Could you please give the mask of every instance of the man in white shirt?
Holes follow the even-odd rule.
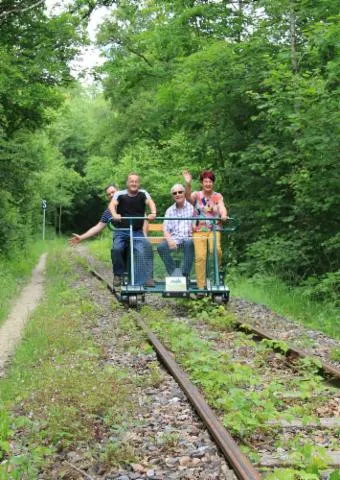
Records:
[[[157,250],[165,265],[167,271],[169,275],[175,274],[176,264],[171,253],[182,248],[183,254],[182,276],[189,277],[193,262],[194,256],[194,251],[192,238],[192,220],[179,220],[182,218],[193,217],[193,206],[185,199],[185,188],[180,184],[175,184],[171,189],[171,195],[176,202],[166,210],[165,217],[174,218],[174,219],[165,220],[163,224],[164,240],[158,245]]]

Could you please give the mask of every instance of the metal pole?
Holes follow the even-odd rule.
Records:
[[[169,352],[162,344],[141,318],[137,318],[136,322],[147,335],[160,358],[161,358],[167,369],[179,384],[201,418],[221,450],[224,456],[233,468],[238,479],[243,480],[261,480],[262,478],[259,472],[253,466],[240,450],[236,443],[220,422],[215,414],[206,402],[204,398],[197,388],[192,383],[173,358]]]
[[[221,285],[220,284],[219,279],[219,266],[217,248],[217,242],[216,233],[217,235],[216,228],[216,220],[214,220],[213,227],[213,246],[214,264],[215,284],[217,286]]]
[[[46,216],[46,210],[47,209],[43,208],[43,233],[42,231],[43,235],[42,237],[44,242],[45,239],[45,232]]]
[[[132,221],[130,218],[130,259],[131,277],[131,285],[135,285],[134,270],[134,248],[133,241],[134,243],[133,234],[133,228]]]

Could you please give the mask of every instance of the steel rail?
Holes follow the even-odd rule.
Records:
[[[261,480],[262,476],[249,461],[247,457],[241,452],[237,444],[223,426],[215,414],[206,402],[201,394],[178,365],[172,357],[170,353],[162,344],[151,330],[147,326],[143,320],[137,318],[136,323],[144,332],[147,336],[162,362],[181,388],[206,427],[239,480]],[[115,294],[109,283],[95,270],[90,267],[90,272],[98,279],[103,282],[112,293]]]
[[[309,357],[317,360],[320,364],[320,371],[331,381],[335,383],[340,385],[340,369],[339,369],[320,359],[314,355],[311,355],[304,351],[291,346],[287,344],[288,348],[285,353],[287,356],[305,358]],[[252,333],[259,337],[259,338],[266,339],[273,341],[279,341],[279,339],[272,336],[269,333],[262,329],[243,322],[236,319],[236,324],[239,329],[247,333]],[[94,269],[90,268],[90,272],[96,277],[100,280],[105,283],[109,291],[115,296],[118,301],[120,301],[120,297],[106,280]]]
[[[337,368],[331,365],[326,362],[322,361],[317,357],[315,355],[311,355],[304,351],[291,346],[292,345],[287,344],[288,350],[285,352],[286,356],[306,358],[311,358],[317,360],[320,364],[320,369],[327,378],[331,381],[337,384],[340,384],[340,369]],[[267,332],[259,327],[255,327],[249,324],[237,320],[236,323],[237,327],[241,330],[248,333],[250,332],[263,339],[266,339],[274,341],[279,341],[279,339],[272,336]]]
[[[198,389],[194,385],[172,357],[171,353],[164,347],[157,337],[148,327],[144,321],[140,318],[136,318],[137,325],[143,330],[163,364],[179,385],[206,427],[225,458],[239,480],[261,480],[261,475],[240,450],[237,444],[223,426],[216,415],[205,401]],[[261,338],[276,341],[278,340],[262,329],[237,321],[236,324],[238,328],[248,333],[250,332]],[[340,379],[340,370],[322,361],[320,370],[334,382],[339,383]],[[317,358],[302,350],[289,346],[285,355],[304,358],[308,357]],[[91,273],[98,279],[104,283],[110,291],[120,301],[119,297],[111,286],[97,271],[90,269]]]
[[[120,302],[121,300],[119,296],[116,292],[112,287],[108,281],[99,273],[94,269],[91,267],[90,266],[89,270],[91,274],[105,284],[108,290],[114,295],[117,300],[118,301]]]
[[[233,469],[237,477],[241,480],[259,480],[262,478],[260,474],[243,454],[236,443],[220,422],[199,391],[193,384],[171,356],[168,350],[163,346],[154,333],[150,330],[142,319],[136,319],[138,326],[143,330],[167,369],[175,379],[185,393],[190,402],[202,420],[226,459]]]
[[[307,358],[307,357],[316,359],[320,364],[320,370],[329,380],[338,385],[340,385],[340,369],[337,368],[321,360],[317,357],[315,355],[311,355],[304,351],[291,346],[287,344],[288,348],[285,354],[288,356],[294,357]],[[243,322],[236,319],[236,324],[239,329],[247,333],[252,333],[259,337],[259,338],[266,339],[273,341],[279,341],[279,339],[272,336],[269,333],[262,329]],[[105,283],[109,291],[115,296],[118,301],[120,301],[120,298],[115,291],[107,281],[94,269],[90,268],[90,272],[96,277],[100,280]]]

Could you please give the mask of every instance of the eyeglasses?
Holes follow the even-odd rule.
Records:
[[[183,194],[185,192],[183,191],[175,191],[177,192],[172,192],[172,196],[173,194],[174,196],[179,194]]]

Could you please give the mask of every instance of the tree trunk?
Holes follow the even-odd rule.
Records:
[[[237,39],[238,43],[240,43],[242,39],[243,21],[243,2],[244,1],[240,0],[238,2],[238,13],[239,23],[238,28]]]
[[[291,61],[292,69],[294,73],[297,73],[298,68],[297,64],[296,39],[296,15],[294,10],[292,6],[290,13],[290,29],[291,51]]]
[[[58,234],[61,235],[61,226],[62,210],[62,205],[60,205],[59,208],[58,224]]]
[[[58,210],[57,205],[54,210],[54,225],[55,233],[58,234],[58,219],[59,215],[58,214]]]

